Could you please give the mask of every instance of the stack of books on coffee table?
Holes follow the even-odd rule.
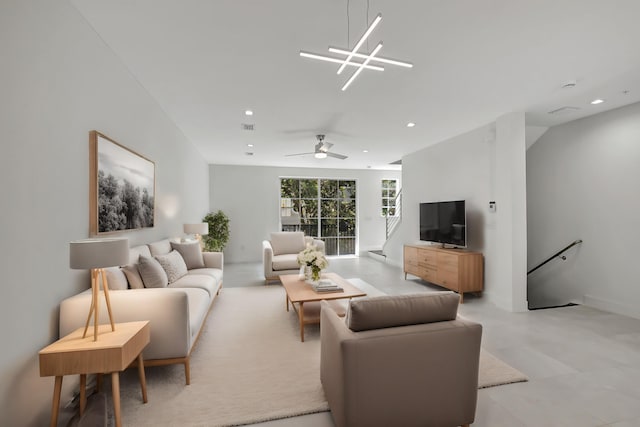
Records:
[[[318,293],[325,292],[343,292],[344,290],[343,288],[334,282],[328,279],[321,279],[316,283],[312,284],[312,288]]]

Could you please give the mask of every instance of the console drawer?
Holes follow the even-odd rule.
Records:
[[[426,281],[433,283],[437,283],[437,270],[432,268],[424,268],[424,267],[420,270],[422,270],[422,274],[420,277]]]
[[[458,290],[458,272],[449,271],[440,269],[438,269],[437,274],[437,280],[436,284],[439,284],[449,289],[456,291]]]
[[[418,253],[418,260],[420,264],[435,266],[438,265],[437,257],[437,253],[433,251],[429,250],[420,250]]]
[[[418,265],[418,249],[413,247],[405,247],[404,250],[404,259],[405,263],[406,263],[414,265]]]

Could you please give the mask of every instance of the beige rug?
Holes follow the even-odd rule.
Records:
[[[261,287],[223,289],[216,300],[191,361],[192,385],[185,386],[182,366],[153,367],[146,370],[149,402],[142,405],[136,370],[127,370],[121,377],[122,422],[127,426],[216,426],[239,425],[329,410],[319,378],[319,326],[306,326],[305,343],[299,342],[299,331],[295,311],[285,312],[285,291],[279,284]],[[480,388],[527,379],[522,374],[483,351],[480,364]]]

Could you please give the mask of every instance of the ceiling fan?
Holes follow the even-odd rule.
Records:
[[[285,157],[306,155],[313,154],[315,158],[322,159],[328,156],[343,160],[347,158],[348,156],[340,154],[329,152],[329,150],[333,145],[332,143],[324,142],[325,135],[320,134],[316,136],[318,142],[315,146],[315,151],[311,152],[292,154],[285,155],[287,156]]]

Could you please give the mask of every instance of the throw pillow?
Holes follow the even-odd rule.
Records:
[[[139,259],[138,268],[139,273],[146,288],[157,288],[166,287],[168,283],[168,278],[165,271],[157,260],[153,258],[140,255]]]
[[[187,274],[187,267],[184,260],[178,251],[174,250],[169,253],[169,254],[157,256],[155,257],[166,273],[168,280],[169,285]]]
[[[124,273],[131,289],[140,289],[144,288],[144,284],[142,278],[139,273],[137,264],[129,264],[121,268]]]
[[[108,285],[109,290],[124,290],[128,289],[128,282],[125,274],[120,267],[110,267],[105,269]]]
[[[193,242],[171,242],[172,249],[177,250],[183,258],[188,270],[201,268],[205,267],[202,251],[200,244],[197,240]]]

